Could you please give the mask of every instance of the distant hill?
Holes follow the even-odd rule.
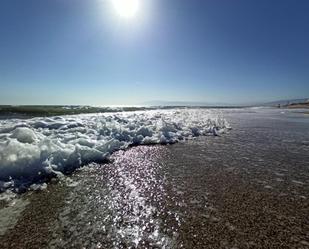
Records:
[[[281,106],[285,106],[287,107],[291,105],[293,105],[307,103],[309,102],[309,98],[304,98],[302,99],[294,99],[282,100],[270,102],[265,103],[261,106],[276,106],[276,108],[279,104]]]
[[[290,104],[287,106],[286,106],[287,108],[296,109],[301,109],[299,108],[304,109],[309,109],[309,101],[302,103],[294,103]]]
[[[164,107],[173,106],[201,106],[199,107],[206,106],[210,106],[208,107],[217,106],[230,106],[232,105],[227,103],[213,102],[214,103],[207,102],[203,102],[185,101],[163,101],[156,100],[152,101],[149,101],[141,103],[142,106],[166,106]]]
[[[290,105],[294,105],[298,104],[309,103],[309,98],[304,98],[300,99],[290,99],[274,101],[264,103],[238,104],[234,104],[219,102],[204,102],[182,101],[161,101],[157,100],[144,102],[140,104],[141,106],[158,107],[178,107],[176,106],[185,107],[252,107],[256,106],[273,107],[278,107],[279,105],[282,107],[287,107]]]

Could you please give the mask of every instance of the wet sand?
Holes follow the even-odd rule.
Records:
[[[309,187],[309,127],[307,121],[288,117],[261,115],[257,118],[255,113],[232,114],[228,115],[234,131],[219,137],[202,137],[195,140],[168,146],[140,146],[113,154],[113,163],[102,165],[92,165],[75,172],[71,177],[72,181],[49,184],[47,190],[29,193],[21,197],[29,202],[20,216],[14,228],[8,230],[0,239],[0,248],[309,248]]]

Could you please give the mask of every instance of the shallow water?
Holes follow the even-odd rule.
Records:
[[[194,140],[166,146],[139,146],[115,153],[111,164],[93,164],[78,171],[64,184],[50,184],[47,190],[29,194],[24,198],[31,202],[26,207],[23,217],[14,229],[8,230],[5,236],[0,237],[0,245],[5,248],[40,248],[44,247],[53,248],[309,248],[309,222],[307,217],[309,212],[309,118],[303,114],[276,109],[265,110],[255,109],[223,111],[224,116],[234,129],[230,132],[219,137],[201,137]],[[38,219],[30,218],[35,215],[43,218],[40,225]],[[28,232],[23,232],[26,227]]]

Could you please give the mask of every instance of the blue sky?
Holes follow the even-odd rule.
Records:
[[[0,104],[79,104],[102,105],[132,105],[154,100],[176,101],[213,102],[237,104],[268,101],[291,98],[309,97],[309,1],[305,0],[232,0],[140,0],[139,9],[133,18],[123,18],[117,14],[111,0],[0,0]]]

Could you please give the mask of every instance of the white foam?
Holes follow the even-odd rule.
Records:
[[[4,182],[13,181],[14,188],[22,184],[29,184],[53,175],[69,172],[76,168],[91,162],[101,162],[107,159],[110,154],[117,150],[126,148],[130,145],[168,143],[173,143],[197,136],[210,134],[217,135],[229,128],[228,123],[214,111],[202,109],[176,109],[172,110],[162,110],[97,114],[88,114],[47,118],[35,118],[28,120],[0,120],[0,191],[6,188]]]

